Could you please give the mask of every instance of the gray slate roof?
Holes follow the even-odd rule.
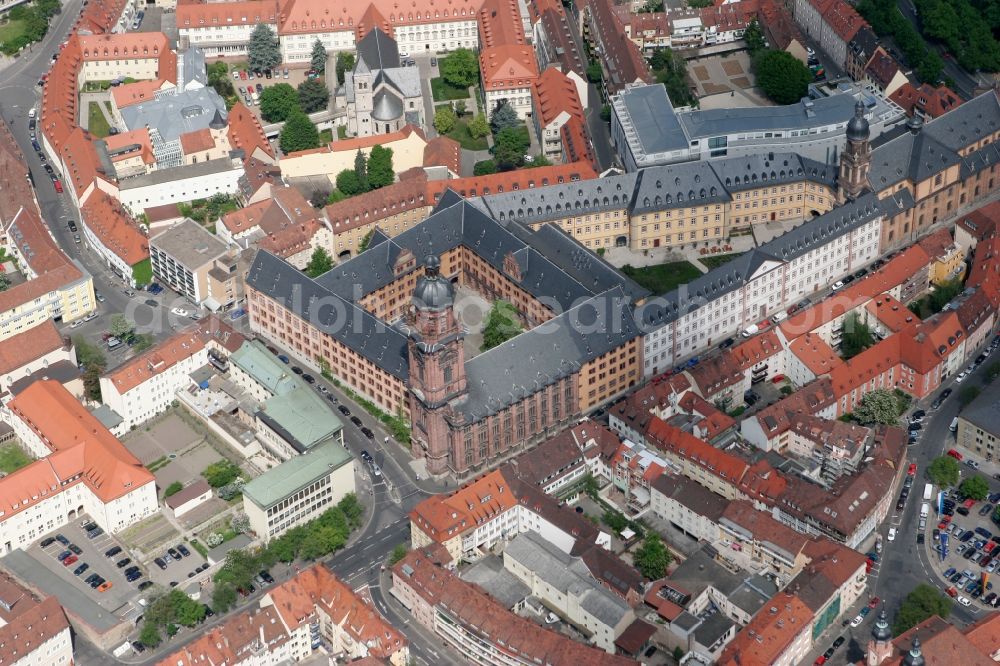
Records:
[[[397,95],[387,89],[382,89],[376,93],[373,103],[372,118],[377,121],[390,121],[398,119],[403,114],[403,106],[402,102]]]
[[[636,315],[646,331],[658,328],[731,291],[741,288],[765,261],[788,262],[857,228],[883,213],[880,203],[874,194],[868,193],[857,199],[809,221],[719,267],[697,277],[686,285],[661,295],[638,308]]]
[[[961,418],[986,431],[996,436],[1000,436],[1000,396],[995,392],[984,392],[965,408],[960,415]]]
[[[428,255],[439,255],[463,243],[499,271],[504,273],[504,259],[509,253],[517,261],[521,274],[520,286],[537,298],[545,298],[562,314],[466,362],[468,398],[456,408],[474,422],[579,369],[581,365],[640,335],[629,304],[647,292],[557,229],[547,228],[534,233],[513,222],[501,224],[461,197],[447,191],[433,213],[423,222],[391,239],[378,232],[365,252],[313,280],[267,251],[259,251],[250,269],[247,284],[287,304],[297,314],[404,382],[408,376],[406,335],[353,303],[361,295],[370,293],[397,279],[392,268],[399,255],[408,250],[418,260]]]
[[[624,105],[630,123],[646,155],[687,149],[688,139],[681,124],[673,110],[673,106],[663,85],[657,84],[623,90],[620,94],[620,103]]]
[[[633,212],[640,213],[662,209],[664,204],[684,207],[708,205],[728,202],[731,198],[708,161],[693,162],[652,167],[641,170],[632,208]]]
[[[205,54],[201,49],[194,47],[191,47],[179,54],[182,61],[182,80],[185,86],[194,83],[199,83],[204,86],[208,83],[207,76]]]
[[[376,26],[357,45],[357,58],[355,71],[371,71],[389,68],[400,68],[399,52],[396,42],[388,35]]]
[[[855,96],[848,94],[838,94],[788,105],[760,107],[741,107],[729,109],[716,109],[696,110],[679,114],[677,118],[690,140],[745,132],[795,130],[844,123],[854,116]]]
[[[991,90],[984,93],[925,124],[924,131],[950,150],[957,151],[1000,130],[1000,102],[995,92]]]
[[[519,563],[557,591],[567,596],[576,598],[582,608],[609,627],[616,627],[631,610],[624,600],[609,591],[591,575],[580,558],[570,556],[536,533],[529,531],[516,536],[504,550],[505,561],[509,558]]]
[[[166,141],[176,140],[183,134],[208,128],[217,112],[224,118],[228,117],[225,102],[212,87],[204,87],[172,94],[161,95],[150,101],[125,107],[120,110],[125,126],[130,130],[146,127],[158,130],[162,138]]]
[[[459,573],[461,579],[477,585],[506,608],[511,609],[532,594],[530,588],[508,570],[503,567],[502,559],[498,557],[487,557],[472,565],[462,568]]]

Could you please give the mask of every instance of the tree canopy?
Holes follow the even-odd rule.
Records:
[[[893,425],[897,423],[899,415],[899,403],[897,397],[890,391],[886,389],[876,389],[865,394],[853,413],[856,420],[862,424],[868,426],[878,424]]]
[[[300,110],[299,95],[291,85],[286,83],[278,83],[263,90],[260,96],[260,109],[262,118],[269,123],[283,122],[293,113]]]
[[[927,469],[927,476],[934,483],[942,488],[946,488],[954,486],[958,483],[960,475],[959,465],[957,461],[950,456],[944,455],[936,458],[931,462]]]
[[[201,474],[212,488],[218,488],[228,485],[237,479],[241,474],[240,468],[229,460],[222,460],[209,464]]]
[[[937,615],[943,619],[947,619],[953,606],[951,600],[929,584],[921,583],[914,588],[903,601],[896,614],[892,632],[897,636],[905,632],[933,615]]]
[[[474,52],[466,48],[458,48],[445,57],[439,60],[439,70],[443,79],[452,86],[460,88],[467,88],[479,82],[479,62]]]
[[[499,170],[506,171],[520,167],[524,164],[524,155],[530,144],[527,133],[518,128],[505,128],[495,135],[494,156]]]
[[[352,71],[355,65],[355,53],[344,51],[339,51],[337,55],[335,68],[338,85],[343,85],[345,81],[345,72]]]
[[[134,324],[127,319],[123,314],[117,313],[111,316],[109,324],[109,332],[112,336],[124,339],[129,337],[133,332],[135,328]]]
[[[502,130],[515,128],[521,125],[521,122],[517,115],[516,111],[512,108],[506,99],[502,99],[497,105],[493,111],[490,118],[490,125],[494,134],[499,134]]]
[[[395,174],[393,162],[393,150],[380,145],[374,145],[368,155],[367,168],[368,183],[371,189],[377,189],[392,184],[395,180]]]
[[[490,132],[490,126],[484,114],[478,114],[468,122],[467,127],[470,137],[478,139],[487,136]]]
[[[988,482],[982,476],[976,475],[963,480],[959,488],[960,493],[965,497],[980,501],[986,498],[990,492],[990,487]]]
[[[314,41],[310,58],[311,68],[320,74],[324,74],[327,60],[327,52],[321,40],[318,38]]]
[[[287,119],[280,135],[280,148],[286,153],[319,147],[319,131],[306,114],[297,108]]]
[[[748,50],[752,56],[766,47],[765,39],[760,24],[755,17],[747,26],[743,34],[743,38],[747,45]]]
[[[281,61],[279,42],[274,31],[268,24],[258,23],[251,34],[248,44],[248,61],[249,67],[252,71],[259,72],[274,69]]]
[[[672,560],[672,555],[662,541],[659,535],[654,532],[648,532],[642,544],[634,553],[633,560],[636,567],[647,579],[654,580],[662,578],[666,573],[668,567]]]
[[[334,265],[333,259],[327,251],[322,247],[317,246],[314,250],[312,254],[309,262],[305,268],[305,273],[311,277],[316,278],[332,269]]]
[[[845,318],[843,325],[843,332],[840,349],[842,356],[846,359],[852,358],[871,346],[875,343],[875,338],[870,328],[861,320],[857,314],[853,313]]]
[[[337,174],[336,180],[337,190],[341,192],[348,197],[354,196],[364,191],[356,170],[346,169]]]
[[[435,113],[433,123],[435,128],[440,135],[445,135],[453,129],[457,122],[457,117],[450,105],[442,105]]]
[[[493,305],[487,317],[483,330],[483,342],[482,347],[483,351],[490,349],[518,335],[522,331],[516,310],[512,304],[504,300],[498,300]]]
[[[687,106],[695,104],[697,100],[688,86],[686,74],[686,61],[681,57],[675,55],[670,48],[661,48],[654,51],[650,59],[650,65],[656,80],[664,85],[671,101],[676,106]],[[610,120],[610,107],[608,116]]]
[[[753,69],[758,83],[768,98],[778,104],[792,104],[798,102],[802,97],[806,96],[808,85],[813,79],[813,75],[805,65],[789,53],[782,50],[765,50],[757,53],[753,59]]]
[[[299,84],[297,91],[297,96],[298,106],[307,114],[317,112],[326,109],[329,105],[330,93],[327,87],[320,81],[316,79],[308,79]]]

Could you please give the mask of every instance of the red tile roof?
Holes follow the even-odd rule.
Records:
[[[609,94],[617,94],[628,84],[638,81],[652,83],[653,79],[645,59],[637,45],[626,37],[623,24],[615,14],[613,0],[591,0],[587,5],[595,35],[602,48],[601,57],[604,64],[603,68],[608,78],[605,82]]]
[[[423,163],[424,167],[442,166],[446,167],[454,174],[461,174],[461,145],[456,141],[448,137],[439,136],[427,142],[424,150]]]
[[[450,495],[434,495],[418,504],[410,513],[411,522],[434,541],[444,542],[460,535],[470,529],[474,529],[481,521],[491,519],[517,505],[518,501],[511,489],[509,481],[505,478],[500,470],[494,470],[466,484]]]
[[[368,653],[381,659],[389,659],[409,645],[407,639],[369,604],[322,564],[316,564],[301,572],[288,581],[273,588],[268,593],[276,610],[287,627],[292,631],[310,622],[318,609],[327,615],[333,623],[341,627],[354,643],[365,646]]]
[[[126,83],[111,89],[111,94],[116,108],[120,109],[150,100],[154,98],[155,92],[162,89],[169,84],[162,78],[159,79],[139,81],[132,83]]]
[[[55,476],[64,482],[78,476],[100,500],[106,503],[119,498],[146,484],[155,482],[153,476],[125,446],[113,435],[56,380],[39,380],[30,385],[7,405],[12,413],[26,423],[53,452],[39,463],[50,465]],[[11,508],[16,508],[23,498],[37,496],[38,487],[24,488],[16,473],[5,478],[0,484],[9,499],[16,498]],[[27,471],[40,465],[36,463],[21,471]]]
[[[161,374],[181,361],[190,357],[202,349],[210,342],[220,345],[231,353],[237,350],[244,341],[244,337],[217,317],[213,315],[183,329],[160,343],[119,366],[105,376],[122,395],[143,383]]]
[[[259,122],[254,114],[241,102],[237,102],[229,112],[228,119],[228,136],[232,150],[244,150],[244,160],[249,160],[258,149],[273,160],[275,156],[274,151],[267,139]]]
[[[860,29],[868,24],[849,3],[844,0],[834,0],[823,15],[824,21],[837,35],[844,43],[849,43]]]
[[[39,597],[16,581],[14,577],[6,572],[0,572],[0,598],[11,604],[9,610],[0,605],[0,663],[5,664],[27,663],[31,662],[38,663],[54,660],[53,649],[55,645],[49,644],[44,655],[38,649],[62,632],[69,632],[70,624],[56,596]],[[71,649],[67,646],[63,654],[70,654]]]
[[[901,107],[910,116],[919,113],[929,119],[936,118],[964,103],[962,98],[944,84],[935,87],[923,82],[918,88],[908,82],[892,93],[890,99]]]
[[[469,197],[493,194],[588,179],[596,178],[597,174],[592,165],[585,163],[571,163],[527,169],[523,169],[488,175],[445,180],[427,181],[427,199],[434,204],[446,190],[451,189],[464,197]]]
[[[176,25],[178,29],[198,29],[211,30],[225,26],[254,25],[258,23],[276,25],[278,14],[278,2],[274,0],[240,0],[225,2],[214,2],[179,0],[176,7]]]
[[[531,88],[538,75],[537,66],[533,49],[529,45],[511,44],[507,44],[487,48],[480,52],[480,67],[485,91],[508,89]]]
[[[894,58],[886,52],[883,48],[879,47],[870,59],[865,68],[865,72],[881,89],[885,90],[890,84],[900,69]]]
[[[204,128],[200,130],[185,133],[180,135],[181,148],[186,155],[191,153],[209,150],[215,147],[215,142],[212,136],[210,129]]]
[[[63,171],[64,184],[73,188],[78,199],[82,200],[87,190],[95,186],[95,181],[99,174],[96,150],[88,135],[81,128],[77,127],[71,131],[60,152],[60,157],[65,167]]]
[[[11,373],[36,360],[67,345],[67,341],[62,336],[51,319],[10,337],[0,343],[0,375]]]
[[[535,111],[538,115],[542,126],[547,126],[562,114],[585,122],[583,109],[575,83],[566,75],[554,67],[548,67],[539,77],[532,91]]]
[[[395,26],[438,24],[450,21],[473,21],[481,3],[476,0],[413,0],[403,7],[393,0],[377,0],[373,3],[360,3],[338,6],[334,11],[325,0],[291,0],[280,7],[279,20],[279,35],[302,34],[339,30],[351,30],[360,23],[367,12],[369,6],[373,5]]]
[[[400,214],[406,211],[424,208],[432,205],[425,192],[428,186],[427,175],[421,172],[420,175],[402,180],[377,190],[349,198],[327,206],[324,210],[325,215],[335,235],[373,222],[377,223],[386,218]]]
[[[462,580],[449,570],[433,563],[420,548],[411,552],[393,568],[394,584],[406,586],[433,608],[440,608],[454,617],[467,627],[506,650],[510,650],[521,659],[556,666],[622,666],[635,663],[624,657],[612,655],[542,627],[513,613],[484,593],[477,586]]]
[[[102,190],[96,190],[87,200],[81,210],[81,221],[98,239],[105,247],[116,255],[129,266],[133,266],[149,258],[148,238],[133,220],[127,216],[118,202]]]
[[[748,463],[724,451],[718,449],[692,435],[669,424],[657,417],[652,417],[646,432],[647,439],[652,445],[674,453],[707,470],[712,474],[720,476],[732,484],[738,485],[751,468]]]
[[[127,148],[131,146],[137,146],[138,150],[132,150],[128,152],[121,152],[116,155],[111,155],[110,159],[114,162],[135,158],[137,151],[143,162],[148,165],[154,164],[155,160],[148,129],[142,128],[109,136],[103,139],[109,153]]]
[[[793,644],[801,633],[810,631],[814,614],[798,597],[787,592],[783,592],[771,599],[731,641],[719,657],[718,663],[723,666],[732,666],[752,664],[772,664],[777,662]]]
[[[129,0],[106,0],[101,2],[87,3],[84,7],[80,17],[75,26],[81,32],[89,32],[93,34],[98,34],[110,32],[116,26]]]

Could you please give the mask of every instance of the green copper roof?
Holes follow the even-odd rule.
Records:
[[[330,474],[332,470],[339,468],[352,461],[352,456],[344,447],[332,442],[328,442],[306,453],[289,460],[268,471],[246,484],[243,489],[243,495],[265,510],[301,489]]]

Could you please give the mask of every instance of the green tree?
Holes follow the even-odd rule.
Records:
[[[443,105],[436,111],[433,122],[435,128],[439,134],[444,135],[448,134],[454,128],[457,123],[457,118],[452,108],[448,105]]]
[[[453,108],[456,116],[460,118],[467,112],[467,107],[466,100],[458,100],[453,103]]]
[[[893,425],[898,422],[899,410],[899,404],[897,398],[891,391],[884,389],[876,389],[865,394],[860,403],[853,413],[856,420],[863,425],[871,425],[880,424]]]
[[[940,80],[944,66],[944,62],[935,50],[928,50],[926,54],[916,70],[916,74],[920,81],[936,85]]]
[[[207,466],[201,474],[212,488],[219,488],[229,484],[236,480],[241,474],[240,468],[229,460],[220,460]]]
[[[321,209],[328,204],[332,192],[329,192],[324,189],[314,189],[308,200],[312,206],[317,209]]]
[[[355,54],[350,52],[340,51],[337,55],[335,68],[338,85],[343,85],[345,81],[345,72],[354,70],[355,64]]]
[[[152,347],[154,343],[153,337],[149,334],[138,334],[133,337],[132,348],[135,353],[140,353]]]
[[[313,44],[311,55],[311,68],[320,74],[324,74],[327,60],[327,52],[321,40],[317,38]]]
[[[483,339],[482,350],[485,351],[505,342],[519,334],[522,330],[517,316],[517,312],[512,304],[504,300],[497,300],[493,305],[487,317],[483,330]]]
[[[957,461],[950,456],[944,455],[936,458],[931,462],[927,469],[927,475],[930,480],[937,485],[943,488],[952,487],[958,483],[960,474],[959,465]]]
[[[849,359],[857,355],[874,344],[875,340],[874,336],[870,328],[864,323],[860,319],[857,314],[852,313],[845,318],[843,325],[843,333],[840,350],[842,355],[845,359]]]
[[[281,61],[279,42],[272,28],[268,24],[259,23],[252,32],[248,43],[248,60],[249,68],[255,72],[261,72],[272,69],[278,65]]]
[[[981,476],[976,475],[963,480],[959,487],[959,490],[962,496],[980,501],[986,498],[990,492],[990,487],[987,481]]]
[[[491,160],[484,160],[477,162],[474,166],[474,176],[478,176],[494,174],[497,172],[497,166],[495,160],[489,159]]]
[[[236,604],[237,594],[235,587],[231,584],[225,583],[217,583],[214,587],[212,597],[212,607],[215,612],[221,614],[225,613]]]
[[[358,183],[361,193],[370,191],[371,188],[368,165],[368,159],[364,152],[359,149],[355,154],[354,165],[354,171],[358,179]]]
[[[123,314],[117,313],[111,316],[109,324],[109,331],[111,335],[120,338],[128,338],[133,332],[135,327],[133,323],[128,320]]]
[[[595,60],[594,61],[590,61],[587,67],[586,72],[587,79],[592,83],[599,83],[603,77],[603,71],[600,63]]]
[[[611,106],[607,104],[603,104],[601,108],[600,113],[600,117],[603,122],[610,122],[612,114]]]
[[[616,533],[619,533],[628,527],[628,520],[621,512],[611,509],[607,509],[602,516],[602,522],[603,522]]]
[[[500,131],[495,137],[494,156],[499,170],[507,171],[524,165],[524,155],[530,144],[525,132],[518,129],[507,128]]]
[[[408,550],[405,544],[398,544],[393,550],[390,555],[388,562],[391,567],[403,559],[407,555]]]
[[[986,370],[985,380],[990,383],[996,380],[1000,375],[1000,361],[994,362],[989,365]]]
[[[766,47],[764,35],[760,25],[755,17],[747,26],[744,32],[743,37],[746,43],[751,56],[755,54]]]
[[[285,121],[294,113],[300,110],[299,94],[289,83],[279,83],[264,89],[260,96],[260,110],[262,118],[269,123],[276,123]]]
[[[170,497],[181,491],[184,487],[182,482],[176,481],[167,486],[164,492],[164,498]]]
[[[498,134],[503,130],[517,128],[522,124],[515,111],[510,105],[506,99],[502,99],[497,105],[490,118],[490,125],[494,134]]]
[[[962,387],[958,395],[958,399],[961,406],[966,406],[976,399],[981,393],[980,387],[973,385],[967,385]]]
[[[806,96],[808,84],[813,80],[813,75],[803,63],[786,51],[776,50],[768,50],[758,53],[753,60],[753,69],[759,84],[767,97],[778,104],[792,104],[798,102],[802,97]]]
[[[374,230],[369,230],[362,238],[359,243],[358,252],[359,254],[367,250],[368,248],[374,232]]]
[[[297,88],[297,98],[298,106],[307,114],[317,112],[326,109],[329,105],[330,93],[326,86],[320,81],[316,79],[303,81]]]
[[[362,193],[364,190],[356,171],[348,169],[339,173],[336,178],[337,190],[349,197]]]
[[[599,483],[592,473],[588,472],[581,480],[581,490],[587,495],[593,499],[597,497],[600,490],[600,486]]]
[[[467,123],[467,130],[471,137],[477,139],[485,137],[490,133],[490,126],[484,114],[478,114]]]
[[[656,49],[651,57],[650,62],[656,80],[664,85],[671,101],[677,106],[688,106],[697,102],[687,82],[686,62],[683,57],[675,55],[671,49],[667,48]],[[610,108],[608,118],[610,120]]]
[[[672,560],[672,556],[669,550],[663,543],[659,535],[653,532],[649,532],[640,547],[634,554],[633,561],[636,567],[647,579],[654,580],[662,578],[666,573],[668,567]]]
[[[393,152],[392,148],[388,148],[381,145],[375,145],[372,148],[368,157],[367,168],[367,176],[371,189],[377,189],[391,184],[395,182],[395,174],[393,162]]]
[[[150,648],[156,648],[162,641],[162,639],[158,627],[154,624],[146,620],[143,625],[138,638],[139,642]]]
[[[287,154],[296,151],[315,148],[320,145],[318,129],[302,111],[296,110],[287,119],[280,135],[280,149]]]
[[[330,255],[323,247],[317,246],[314,250],[308,263],[304,271],[309,277],[316,278],[332,269],[334,265],[333,259]]]
[[[952,609],[952,603],[950,599],[941,593],[934,587],[925,583],[920,583],[905,598],[897,612],[893,626],[893,631],[896,636],[901,634],[934,615],[947,619]]]
[[[459,48],[454,51],[439,61],[439,70],[443,79],[452,86],[460,88],[467,88],[476,84],[479,80],[479,63],[475,53],[466,48]]]

